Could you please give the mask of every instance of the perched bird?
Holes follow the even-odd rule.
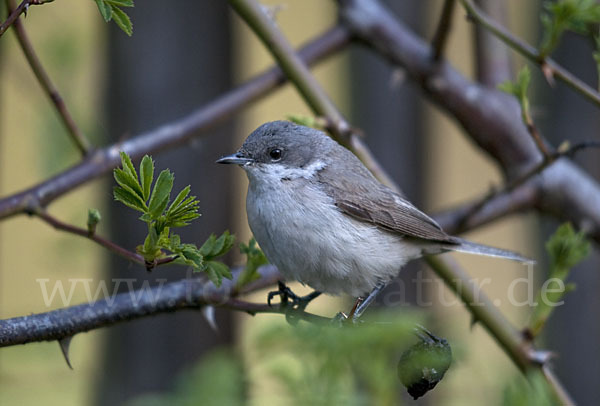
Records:
[[[396,276],[407,262],[425,255],[454,251],[505,258],[525,262],[530,260],[512,252],[478,244],[449,235],[433,220],[400,195],[378,181],[355,155],[321,131],[285,121],[275,121],[261,125],[246,140],[236,153],[221,158],[216,163],[237,164],[246,172],[249,182],[246,204],[249,225],[256,239],[269,261],[276,266],[287,280],[295,280],[310,286],[318,292],[333,294],[345,293],[360,298],[368,296],[352,316],[358,317],[379,291]]]

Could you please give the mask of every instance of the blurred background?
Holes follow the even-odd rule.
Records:
[[[25,21],[31,40],[80,127],[98,145],[106,145],[177,119],[273,64],[271,57],[244,23],[222,2],[145,0],[126,10],[133,20],[134,34],[130,39],[112,23],[104,24],[93,1],[60,1],[31,9]],[[65,366],[57,343],[39,343],[0,349],[0,404],[59,404],[63,405],[170,404],[178,392],[192,403],[226,404],[245,398],[250,404],[294,404],[294,394],[277,380],[283,368],[296,369],[293,352],[260,351],[258,341],[275,326],[286,327],[284,317],[273,315],[250,316],[217,310],[218,332],[212,330],[199,312],[168,314],[77,335],[71,346],[72,371]],[[410,199],[430,214],[481,195],[502,179],[497,167],[464,137],[455,123],[425,100],[417,87],[370,51],[353,46],[315,67],[316,77],[351,123],[365,131],[367,144]],[[0,222],[0,318],[9,318],[85,302],[85,290],[76,282],[91,278],[93,290],[102,279],[135,278],[135,286],[186,277],[183,270],[164,266],[147,275],[140,266],[131,265],[84,239],[58,232],[36,219],[20,216]],[[261,123],[296,114],[312,114],[295,91],[289,85],[247,108],[244,113],[213,129],[211,136],[198,138],[189,145],[154,155],[158,169],[169,168],[176,173],[175,189],[190,185],[200,201],[201,218],[181,237],[200,244],[211,233],[229,229],[243,242],[250,238],[244,211],[246,180],[242,170],[214,165],[215,158],[235,150],[247,135]],[[502,404],[507,387],[522,379],[518,370],[479,325],[470,328],[469,312],[438,282],[430,283],[423,295],[415,291],[419,280],[437,280],[420,262],[410,266],[390,289],[400,289],[405,300],[393,310],[411,314],[419,301],[427,328],[450,340],[456,358],[445,379],[428,395],[414,403],[398,382],[398,397],[409,404],[456,405]],[[77,162],[79,157],[26,62],[11,31],[0,39],[0,196],[5,196],[37,183]],[[551,318],[543,345],[560,355],[554,362],[558,375],[580,404],[599,404],[600,388],[582,376],[600,377],[600,329],[597,318],[599,280],[597,252],[572,274],[579,288]],[[108,176],[87,184],[53,203],[49,211],[64,221],[84,226],[88,208],[98,208],[104,217],[97,231],[127,247],[135,247],[145,235],[145,226],[127,209],[112,202],[112,179]],[[560,85],[549,90],[534,68],[536,94],[531,96],[536,122],[544,135],[557,146],[563,139],[582,140],[597,137],[600,117],[591,105]],[[470,233],[464,237],[541,258],[543,242],[557,223],[529,214],[512,216]],[[296,47],[336,24],[336,4],[319,0],[262,1],[277,8],[277,23]],[[476,280],[491,279],[483,288],[515,325],[525,323],[530,308],[511,306],[506,295],[513,280],[528,276],[524,266],[495,260],[454,255]],[[445,57],[467,77],[476,78],[473,29],[458,6]],[[400,19],[423,37],[431,39],[443,2],[439,0],[387,2]],[[506,25],[531,44],[538,44],[540,1],[506,1]],[[596,83],[595,66],[588,61],[592,46],[584,39],[567,35],[555,58],[588,83]],[[343,299],[319,298],[309,309],[329,317],[350,304]],[[72,289],[50,300],[42,294],[42,285],[52,287],[59,281]],[[600,163],[588,153],[579,161],[597,178]],[[239,264],[244,258],[234,249],[228,260]],[[516,298],[526,300],[527,288],[517,288]],[[258,292],[251,299],[264,302],[267,292]],[[525,62],[511,54],[515,70]],[[231,385],[226,397],[215,389]]]

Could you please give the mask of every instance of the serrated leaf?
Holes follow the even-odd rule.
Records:
[[[144,251],[146,252],[150,252],[155,251],[158,240],[158,236],[155,229],[153,227],[149,227],[148,235],[147,236],[144,242]]]
[[[218,274],[214,268],[208,267],[205,270],[205,272],[210,281],[217,287],[220,287],[222,282],[222,276]]]
[[[140,201],[145,205],[145,200],[143,196],[143,191],[137,180],[137,176],[133,176],[129,173],[119,168],[115,168],[113,172],[114,178],[119,185],[125,189],[135,194],[140,197]]]
[[[170,244],[173,250],[174,250],[180,247],[181,245],[181,243],[180,236],[176,234],[172,234],[170,237]]]
[[[216,274],[220,276],[221,278],[224,277],[228,279],[232,279],[232,275],[231,271],[228,266],[221,262],[215,261],[207,261],[206,263],[206,267],[214,270]]]
[[[551,258],[553,265],[560,269],[571,268],[581,261],[589,254],[590,244],[582,232],[576,233],[570,223],[566,223],[561,225],[548,241],[546,244],[546,249]]]
[[[134,166],[130,158],[124,151],[120,151],[120,155],[122,164],[122,167],[124,171],[131,175],[131,177],[137,180],[137,174]]]
[[[116,6],[111,4],[112,13],[112,17],[117,25],[129,36],[133,35],[132,34],[132,24],[130,19],[128,15]]]
[[[109,22],[111,20],[112,16],[112,11],[110,5],[108,4],[103,0],[95,0],[95,1],[100,12],[105,22]]]
[[[203,256],[207,256],[211,253],[216,242],[216,236],[212,233],[200,248],[199,250],[201,255]]]
[[[184,200],[189,194],[191,189],[190,190],[190,185],[188,185],[181,191],[179,193],[175,199],[172,203],[167,211],[167,215],[168,215],[176,209],[178,208],[178,207]]]
[[[158,218],[162,213],[168,202],[173,184],[174,176],[169,170],[162,170],[154,186],[148,206],[149,212],[154,219]]]
[[[143,197],[144,201],[147,201],[150,195],[151,189],[151,185],[153,180],[154,172],[154,164],[152,158],[145,154],[140,164],[140,175],[141,185],[143,193]]]
[[[210,256],[218,256],[225,246],[226,240],[228,236],[229,233],[227,231],[224,233],[216,240],[212,250],[210,253]]]
[[[146,209],[141,201],[139,196],[129,191],[128,191],[121,187],[115,187],[113,190],[113,195],[115,200],[119,201],[129,207],[142,212],[146,212]]]
[[[238,289],[255,280],[259,279],[261,275],[257,272],[259,267],[268,263],[267,259],[261,250],[257,246],[255,239],[251,238],[248,245],[241,243],[240,246],[240,252],[248,257],[247,258],[246,265],[244,269],[240,274],[236,283]]]
[[[134,4],[133,0],[103,0],[107,3],[120,7],[132,7],[135,5]]]

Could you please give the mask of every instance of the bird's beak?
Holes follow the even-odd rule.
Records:
[[[253,158],[249,158],[244,156],[238,152],[239,153],[236,153],[231,155],[225,156],[217,160],[216,163],[225,164],[232,164],[243,165],[245,164],[254,162]]]

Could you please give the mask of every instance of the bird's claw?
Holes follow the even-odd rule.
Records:
[[[278,290],[269,292],[267,299],[268,306],[272,306],[271,301],[276,296],[280,296],[280,307],[286,307],[291,302],[292,306],[291,308],[295,310],[299,310],[303,311],[311,301],[319,296],[322,292],[314,291],[307,295],[303,296],[299,296],[294,293],[290,288],[286,286],[283,282],[279,281],[278,284]]]

